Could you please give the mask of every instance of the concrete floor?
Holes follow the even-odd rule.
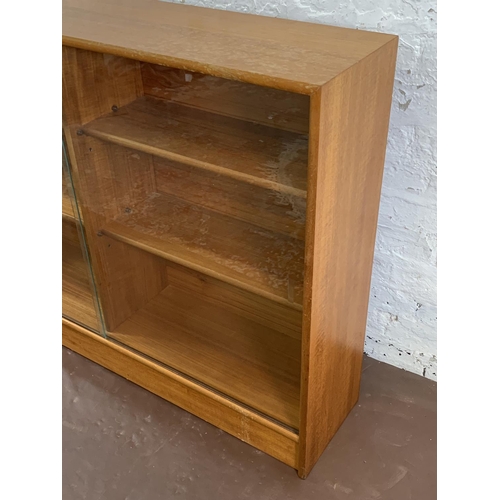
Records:
[[[63,349],[63,499],[110,500],[227,499],[278,500],[343,500],[432,500],[436,498],[436,383],[380,362],[365,357],[360,400],[305,481],[299,479],[294,470],[231,436],[67,349]]]

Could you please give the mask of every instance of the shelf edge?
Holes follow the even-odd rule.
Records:
[[[62,219],[67,222],[75,223],[76,225],[76,217],[72,214],[62,212]]]
[[[164,259],[201,273],[207,275],[236,287],[250,292],[299,311],[303,310],[302,304],[293,303],[282,297],[263,290],[256,287],[233,278],[229,277],[205,267],[193,263],[188,260],[181,258],[159,249],[142,243],[132,238],[123,235],[110,229],[102,228],[101,231],[104,235],[158,256]]]
[[[307,191],[250,175],[191,158],[159,148],[107,133],[97,131],[88,126],[84,126],[82,130],[87,135],[116,145],[125,147],[170,160],[235,179],[249,184],[256,185],[271,190],[307,199]]]

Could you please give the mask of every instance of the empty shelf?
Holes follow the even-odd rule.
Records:
[[[108,335],[112,338],[173,368],[293,428],[298,430],[300,379],[300,341],[242,316],[226,308],[221,300],[216,304],[202,295],[170,284],[167,288]]]
[[[304,242],[210,210],[169,195],[154,193],[141,203],[127,208],[124,213],[106,223],[102,230],[104,234],[220,280],[300,310],[302,302],[304,256]]]
[[[305,198],[307,186],[308,136],[303,134],[278,129],[217,114],[151,97],[144,96],[110,114],[95,120],[84,126],[83,130],[88,135],[120,145],[204,169],[267,188]]]

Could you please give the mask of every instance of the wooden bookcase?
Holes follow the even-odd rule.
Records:
[[[372,263],[397,48],[397,36],[267,18],[147,0],[117,1],[63,0],[63,128],[82,235],[92,271],[74,256],[79,249],[70,230],[62,231],[68,243],[63,271],[66,290],[63,344],[297,469],[304,479],[358,399]],[[63,193],[63,230],[71,215]]]

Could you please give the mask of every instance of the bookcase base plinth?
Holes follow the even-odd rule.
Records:
[[[109,340],[103,338],[63,318],[62,323],[62,337],[64,346],[193,414],[288,465],[296,469],[298,468],[298,435],[274,422],[208,389]]]

